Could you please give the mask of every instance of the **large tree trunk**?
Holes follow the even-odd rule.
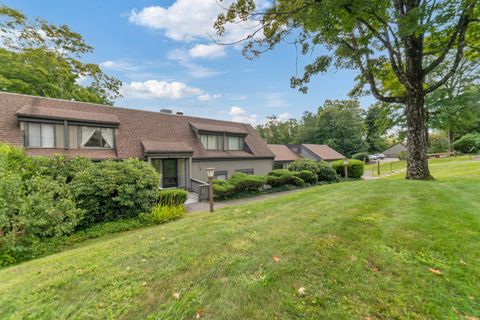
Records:
[[[449,153],[452,152],[452,146],[453,134],[451,129],[449,129],[448,132],[448,151]]]
[[[406,178],[419,180],[426,179],[432,179],[428,166],[427,151],[428,146],[427,141],[425,118],[424,96],[422,91],[418,92],[410,92],[407,98],[406,106],[407,128],[407,171]]]

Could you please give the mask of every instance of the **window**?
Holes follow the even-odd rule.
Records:
[[[275,162],[274,165],[274,170],[280,169],[284,169],[284,167],[283,163],[281,163]]]
[[[249,175],[253,175],[254,173],[254,169],[239,169],[235,171],[238,172],[244,173]]]
[[[215,171],[214,176],[214,180],[227,180],[228,176],[228,171]]]
[[[243,150],[243,137],[233,136],[228,136],[227,139],[227,150]]]
[[[218,136],[216,135],[200,135],[201,141],[205,149],[210,150],[219,150],[218,140]]]
[[[27,136],[26,147],[33,147],[54,148],[55,146],[55,141],[54,126],[53,124],[35,123],[27,123]]]
[[[113,128],[83,127],[81,127],[81,147],[92,148],[113,148],[114,143],[114,139]]]

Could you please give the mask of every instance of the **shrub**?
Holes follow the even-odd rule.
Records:
[[[150,212],[146,213],[142,213],[140,216],[141,219],[148,223],[155,224],[160,224],[168,222],[174,220],[178,219],[184,216],[185,211],[185,207],[182,205],[168,206],[164,206],[158,205],[153,207]]]
[[[182,189],[172,189],[170,190],[163,190],[159,193],[158,204],[162,206],[177,206],[182,205],[187,201],[188,197],[188,192]]]
[[[339,181],[339,177],[336,172],[332,167],[331,165],[323,161],[321,161],[317,163],[318,172],[317,170],[318,181],[321,182],[337,182]]]
[[[1,259],[0,264],[10,263],[35,257],[33,246],[40,238],[55,237],[71,233],[77,225],[82,216],[82,210],[77,209],[74,201],[64,184],[59,184],[49,177],[45,176],[36,176],[30,179],[25,179],[17,172],[10,172],[0,167],[0,253]]]
[[[227,181],[235,187],[235,191],[242,192],[246,192],[257,191],[265,185],[266,181],[265,177],[261,176],[244,174],[245,173],[236,172],[238,173],[233,174],[231,178]]]
[[[296,160],[290,164],[289,169],[291,171],[298,171],[309,170],[315,173],[317,173],[318,170],[316,161],[309,159],[300,159]]]
[[[53,157],[38,157],[30,158],[30,161],[28,170],[30,175],[40,175],[49,176],[56,180],[70,182],[78,172],[85,170],[94,165],[90,159],[83,157],[77,157],[71,160],[70,160],[64,156],[57,155]]]
[[[463,136],[459,139],[454,142],[453,145],[454,150],[455,150],[459,152],[467,154],[470,153],[475,153],[480,151],[480,134],[475,134],[471,133]]]
[[[355,154],[352,156],[352,159],[359,160],[363,162],[368,162],[369,157],[368,153],[364,152],[360,152]]]
[[[448,138],[442,133],[433,133],[429,134],[429,146],[428,153],[439,153],[448,151]]]
[[[351,178],[361,178],[363,174],[364,170],[364,164],[362,161],[358,160],[350,159],[348,162],[347,171],[348,169],[348,177]],[[337,173],[338,174],[343,177],[345,176],[344,165],[342,160],[340,160],[332,163],[332,167]]]
[[[235,188],[232,184],[226,181],[222,180],[216,180],[213,182],[213,186],[214,198],[219,199],[225,199],[233,195]]]
[[[266,179],[266,183],[272,187],[278,187],[286,185],[301,186],[302,186],[306,183],[300,177],[296,176],[294,172],[288,170],[280,169],[276,169],[278,170],[274,170],[267,175]]]
[[[152,166],[145,162],[133,159],[121,161],[104,161],[96,164],[76,174],[69,186],[77,202],[77,206],[85,210],[85,215],[81,226],[86,226],[95,222],[116,220],[122,218],[136,217],[139,213],[149,211],[156,201],[158,197],[159,181],[159,175]]]
[[[407,152],[405,151],[401,151],[399,154],[398,158],[400,159],[398,160],[406,160],[407,158]]]
[[[318,178],[317,174],[309,170],[303,170],[301,171],[293,173],[296,174],[294,175],[300,178],[306,183],[308,183],[312,185],[316,184],[318,182]]]

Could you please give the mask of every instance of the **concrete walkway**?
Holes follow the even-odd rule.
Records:
[[[221,208],[243,204],[249,202],[261,201],[264,200],[278,197],[304,190],[306,189],[295,189],[297,190],[292,190],[280,192],[245,198],[231,200],[218,202],[215,203],[215,209],[219,209]],[[209,211],[209,204],[208,200],[203,202],[189,203],[186,204],[186,209],[188,213],[193,212]]]

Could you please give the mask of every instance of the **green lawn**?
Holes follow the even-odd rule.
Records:
[[[0,314],[2,319],[56,319],[61,318],[84,319],[195,319],[197,313],[204,319],[459,319],[480,316],[480,161],[459,161],[431,166],[436,181],[407,181],[398,177],[314,187],[274,199],[219,210],[214,214],[198,213],[166,225],[127,232],[105,239],[92,240],[77,248],[12,267],[0,270]]]
[[[397,170],[406,169],[406,160],[401,160],[397,161],[385,162],[380,163],[380,175],[390,173]],[[429,164],[433,165],[434,164],[438,164],[450,162],[456,162],[464,160],[467,160],[471,157],[467,156],[456,156],[458,157],[434,158],[429,159]],[[378,176],[378,167],[377,163],[373,163],[365,166],[365,172],[372,173],[370,174],[374,176]]]

